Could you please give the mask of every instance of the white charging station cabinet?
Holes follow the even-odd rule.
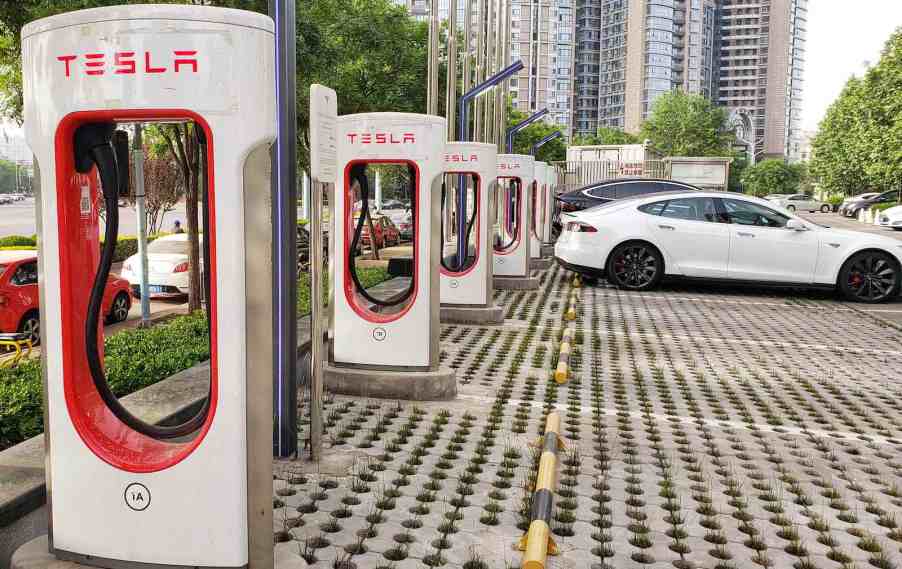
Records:
[[[492,230],[490,204],[489,196],[495,192],[497,167],[497,150],[495,145],[486,143],[466,142],[452,142],[447,144],[444,159],[444,172],[449,173],[456,173],[475,178],[475,204],[471,194],[468,204],[476,209],[473,230],[475,237],[474,258],[460,270],[454,271],[441,267],[441,304],[474,307],[487,307],[492,301],[493,246],[490,239]],[[453,253],[456,249],[457,243],[446,244],[447,253]],[[464,212],[468,219],[472,212]],[[447,196],[446,201],[455,198]]]
[[[272,313],[270,181],[270,146],[276,136],[274,42],[273,21],[266,16],[245,11],[188,5],[128,5],[71,12],[31,22],[22,31],[25,133],[39,172],[38,208],[42,353],[45,386],[47,485],[51,551],[59,558],[106,567],[167,567],[268,568],[272,566]],[[88,293],[97,268],[100,248],[97,168],[82,174],[74,165],[73,137],[78,128],[90,123],[114,124],[191,121],[205,137],[210,225],[211,280],[210,315],[211,330],[209,406],[201,427],[189,437],[160,440],[128,427],[101,399],[87,369],[85,319]]]
[[[495,206],[497,211],[496,230],[501,236],[501,243],[495,242],[493,264],[493,272],[495,276],[529,278],[531,202],[530,196],[535,178],[535,161],[532,156],[515,154],[502,154],[497,156],[498,164],[496,194]],[[508,227],[498,229],[498,224]]]

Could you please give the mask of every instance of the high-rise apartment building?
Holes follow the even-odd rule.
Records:
[[[606,126],[637,132],[657,97],[676,88],[701,95],[732,110],[743,109],[753,118],[757,154],[761,156],[790,156],[799,131],[807,0],[573,0],[576,23],[572,106],[573,134],[594,134],[598,127]]]
[[[509,83],[513,106],[523,112],[531,114],[546,107],[550,111],[546,120],[560,125],[568,130],[571,124],[571,109],[574,29],[573,10],[573,0],[511,0],[511,61],[522,60],[525,68]]]

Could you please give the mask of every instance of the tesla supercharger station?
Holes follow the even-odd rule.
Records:
[[[557,170],[554,166],[549,165],[546,171],[547,183],[547,188],[544,196],[545,206],[542,228],[542,256],[553,257],[553,230],[552,230],[556,207],[556,191],[558,183],[558,177]]]
[[[489,208],[489,197],[495,190],[497,183],[497,147],[493,144],[469,142],[452,142],[447,144],[444,156],[444,167],[446,186],[443,203],[446,212],[453,212],[454,216],[443,213],[443,219],[463,220],[465,255],[460,255],[460,235],[453,241],[443,243],[440,276],[441,320],[445,322],[468,323],[502,323],[504,318],[501,307],[495,305],[492,292],[493,249],[491,241],[492,225],[492,213]],[[467,211],[459,212],[455,206],[458,202],[456,193],[463,187],[466,194]]]
[[[551,259],[542,253],[542,249],[545,218],[547,214],[547,202],[546,197],[549,190],[549,176],[550,166],[544,162],[535,162],[535,180],[530,198],[532,211],[530,226],[530,268],[535,269],[547,269],[551,263]]]
[[[497,185],[490,201],[496,214],[493,226],[493,275],[494,289],[525,290],[534,289],[539,286],[539,278],[530,276],[530,258],[532,201],[533,187],[535,179],[535,161],[532,156],[515,154],[500,154],[498,158]]]
[[[332,216],[330,270],[332,279],[329,360],[323,370],[324,384],[335,392],[380,397],[412,399],[446,399],[456,396],[456,383],[453,371],[439,366],[440,300],[439,270],[441,189],[447,136],[445,119],[435,116],[399,113],[370,113],[338,116],[335,131],[337,148],[336,175]],[[374,209],[374,183],[377,172],[384,183],[410,202],[412,234],[409,256],[389,265],[391,280],[375,288],[366,286],[359,252],[368,238],[371,216]]]
[[[42,326],[50,551],[60,558],[103,567],[272,567],[272,314],[270,188],[270,147],[275,135],[274,58],[273,22],[268,17],[244,11],[181,5],[132,5],[71,12],[32,22],[22,30],[25,133],[39,170],[40,293]],[[203,201],[208,205],[209,280],[210,378],[206,397],[196,414],[182,424],[163,427],[143,422],[120,403],[105,381],[99,303],[116,240],[118,190],[129,165],[116,154],[111,138],[120,141],[129,122],[193,122],[207,175],[201,184]],[[99,207],[106,205],[105,245],[99,242]]]

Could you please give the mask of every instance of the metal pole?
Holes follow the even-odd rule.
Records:
[[[478,85],[484,82],[486,77],[486,59],[485,55],[486,37],[486,16],[488,0],[476,0],[478,3],[477,26],[476,67],[475,84]],[[478,98],[475,102],[475,111],[473,114],[473,131],[472,139],[475,141],[482,141],[482,115],[484,102]]]
[[[377,168],[375,170],[375,202],[377,211],[382,211],[383,196],[382,181],[381,170]]]
[[[504,18],[504,29],[502,37],[504,42],[502,62],[502,67],[510,64],[511,56],[511,31],[512,25],[511,20],[512,16],[511,11],[511,0],[504,0],[505,5]],[[502,96],[501,117],[498,134],[499,144],[499,150],[503,151],[503,143],[502,138],[507,126],[508,116],[508,108],[510,97],[510,85],[509,81],[505,81],[502,86],[503,91]]]
[[[534,156],[539,148],[552,140],[563,136],[562,132],[558,130],[544,137],[538,141],[532,146],[530,154]]]
[[[309,221],[311,193],[311,182],[307,171],[303,171],[301,174],[301,209],[300,218]]]
[[[140,277],[141,327],[147,327],[149,323],[150,310],[149,303],[149,295],[147,243],[147,222],[145,202],[144,159],[142,132],[142,127],[141,123],[136,123],[133,144],[133,152],[135,187],[136,209],[138,224],[138,253],[141,266]]]
[[[497,12],[497,0],[488,0],[486,20],[486,61],[485,65],[487,77],[495,73],[496,69],[495,50],[496,36],[495,31],[495,20]],[[483,116],[481,117],[483,128],[482,141],[490,143],[493,142],[492,135],[492,98],[487,96],[483,100]]]
[[[277,122],[278,135],[272,154],[273,283],[274,383],[274,428],[273,455],[280,458],[293,458],[298,454],[297,387],[297,248],[296,123],[296,35],[295,0],[269,0],[269,13],[275,21]]]
[[[430,7],[428,39],[427,89],[427,114],[433,115],[437,115],[439,111],[439,101],[438,90],[439,82],[438,78],[439,70],[439,35],[440,31],[439,8],[439,0],[430,0]]]
[[[507,41],[504,35],[505,27],[505,12],[507,8],[506,0],[498,0],[498,16],[496,19],[496,26],[497,30],[496,39],[496,69],[504,68],[504,64],[505,45]],[[493,135],[492,140],[501,152],[503,148],[503,141],[502,110],[504,89],[503,85],[499,85],[495,90],[494,95],[494,117],[492,122],[493,128]]]
[[[457,80],[458,76],[457,53],[458,49],[457,42],[457,0],[449,0],[449,8],[447,48],[446,110],[446,116],[448,132],[448,140],[451,141],[457,140],[455,136],[455,104],[457,97]]]
[[[462,92],[467,92],[473,84],[472,69],[472,50],[473,46],[472,39],[473,17],[473,0],[464,0],[465,4],[464,21],[464,30],[463,69]],[[469,140],[469,125],[464,125],[464,131],[458,132],[459,140]]]
[[[322,452],[323,417],[322,415],[323,399],[322,365],[323,357],[323,321],[326,315],[322,305],[323,293],[323,281],[321,277],[324,268],[323,249],[322,216],[323,193],[328,185],[313,181],[311,188],[310,221],[308,226],[310,239],[310,264],[309,273],[311,277],[311,348],[310,352],[311,390],[311,459],[319,462]]]
[[[530,116],[519,123],[506,130],[506,151],[510,154],[513,150],[514,135],[534,122],[542,118],[550,112],[546,107]]]

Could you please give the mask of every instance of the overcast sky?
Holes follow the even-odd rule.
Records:
[[[818,123],[823,117],[827,108],[838,95],[850,75],[863,75],[866,62],[877,63],[884,44],[894,29],[902,24],[902,0],[810,0],[808,4],[808,18],[804,90],[803,95],[803,129],[816,130]]]

